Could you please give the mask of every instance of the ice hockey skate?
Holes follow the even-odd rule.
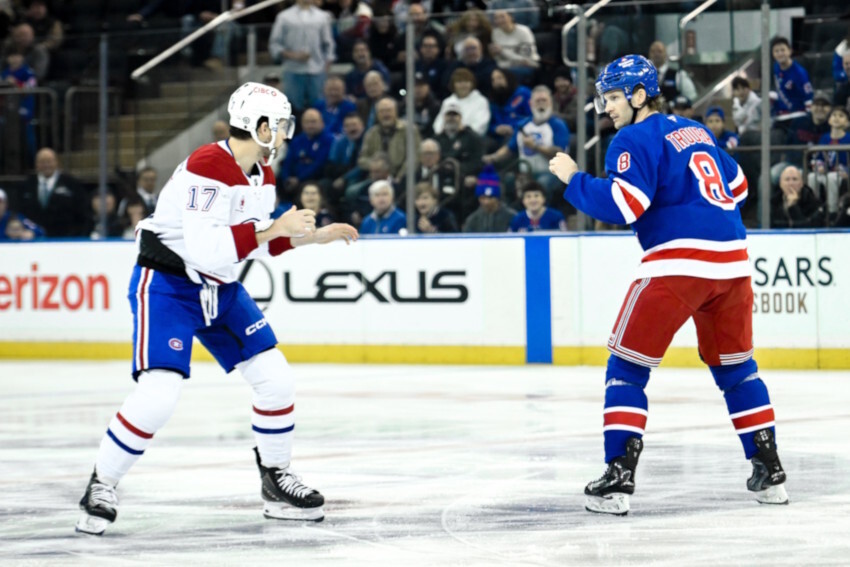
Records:
[[[118,498],[114,487],[101,481],[97,477],[95,470],[91,477],[84,495],[81,500],[79,505],[83,512],[75,527],[76,532],[94,535],[102,535],[108,525],[116,520],[118,508]]]
[[[264,501],[264,516],[269,519],[313,521],[320,522],[325,518],[323,510],[324,498],[319,492],[303,484],[300,478],[292,473],[289,468],[266,467],[262,465],[258,451],[255,446],[254,451],[262,482],[262,489],[261,494]]]
[[[751,460],[753,467],[753,472],[747,483],[748,489],[754,493],[756,499],[759,503],[784,505],[790,503],[784,486],[786,475],[779,460],[772,430],[768,429],[761,429],[754,434],[754,442],[759,451]]]
[[[639,456],[643,448],[643,441],[635,436],[627,441],[625,455],[611,460],[605,473],[598,479],[589,483],[585,489],[585,507],[588,511],[622,516],[629,512],[629,496],[634,493],[635,485],[635,471]]]

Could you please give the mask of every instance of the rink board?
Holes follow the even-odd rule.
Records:
[[[246,263],[240,278],[263,310],[287,356],[293,361],[482,364],[554,363],[571,365],[604,363],[608,355],[605,343],[642,252],[633,236],[626,233],[370,238],[348,247],[342,244],[299,248],[276,258]],[[133,242],[61,242],[0,244],[0,358],[72,358],[99,359],[129,358],[132,324],[126,295],[135,253]],[[761,366],[783,368],[850,368],[850,329],[845,314],[849,312],[850,232],[785,231],[750,233],[749,250],[753,271],[755,352]],[[674,366],[699,366],[694,328],[690,321],[676,336],[663,364]],[[197,344],[196,357],[207,361],[212,358]]]

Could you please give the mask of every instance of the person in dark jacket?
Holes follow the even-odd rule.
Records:
[[[438,191],[429,182],[421,182],[416,185],[415,191],[416,225],[416,232],[425,234],[446,233],[458,232],[457,222],[453,213],[447,209],[441,208],[438,202]]]
[[[790,165],[781,172],[778,190],[774,191],[771,201],[771,228],[810,228],[824,226],[825,213],[823,204],[814,193],[813,189],[803,184],[802,172],[796,166]]]

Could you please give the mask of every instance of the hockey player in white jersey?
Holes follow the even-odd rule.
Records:
[[[348,224],[332,224],[316,230],[314,211],[292,209],[277,219],[270,219],[275,203],[275,177],[267,162],[294,131],[290,104],[279,90],[257,83],[245,83],[234,92],[229,101],[230,138],[200,147],[178,166],[163,189],[154,214],[137,225],[138,257],[128,293],[134,317],[133,379],[138,383],[111,421],[99,447],[94,470],[79,507],[83,510],[76,531],[99,535],[116,519],[118,506],[116,486],[173,413],[184,379],[189,378],[193,336],[198,338],[227,372],[237,368],[253,390],[252,424],[256,445],[254,451],[261,478],[261,494],[266,518],[317,521],[323,520],[323,495],[303,483],[290,469],[294,420],[294,376],[264,315],[237,279],[242,260],[278,254],[297,246],[341,240],[355,242],[358,232]]]

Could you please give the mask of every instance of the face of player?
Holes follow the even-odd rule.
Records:
[[[436,205],[437,201],[431,193],[424,191],[417,196],[415,200],[415,205],[419,214],[425,216],[429,215]]]
[[[705,124],[708,129],[713,133],[715,137],[719,137],[723,133],[724,129],[724,121],[716,114],[712,114],[705,119]]]
[[[603,97],[605,102],[605,111],[614,123],[615,128],[619,130],[623,127],[631,123],[633,114],[635,111],[630,104],[630,102],[626,99],[624,91],[620,90],[615,90],[604,93]]]
[[[467,97],[471,93],[472,89],[472,84],[470,81],[462,80],[457,80],[454,84],[454,93],[457,97],[462,99]]]
[[[536,216],[541,212],[545,205],[545,198],[543,194],[538,191],[527,191],[523,194],[522,203],[525,209],[531,214]]]
[[[385,187],[382,187],[370,193],[369,197],[370,203],[374,210],[379,215],[383,215],[389,210],[392,204],[393,196],[391,190]]]
[[[303,208],[318,211],[321,204],[321,197],[318,186],[310,184],[304,186],[300,196],[301,204]]]
[[[791,52],[790,48],[786,45],[781,43],[773,46],[772,50],[772,55],[778,64],[779,63],[780,67],[785,68],[790,65],[791,61]]]
[[[828,115],[831,109],[831,106],[823,101],[815,101],[812,106],[812,119],[815,124],[821,124],[826,121]]]
[[[845,112],[839,111],[834,110],[830,115],[828,121],[829,124],[832,129],[842,130],[846,130],[848,126],[848,116]]]

